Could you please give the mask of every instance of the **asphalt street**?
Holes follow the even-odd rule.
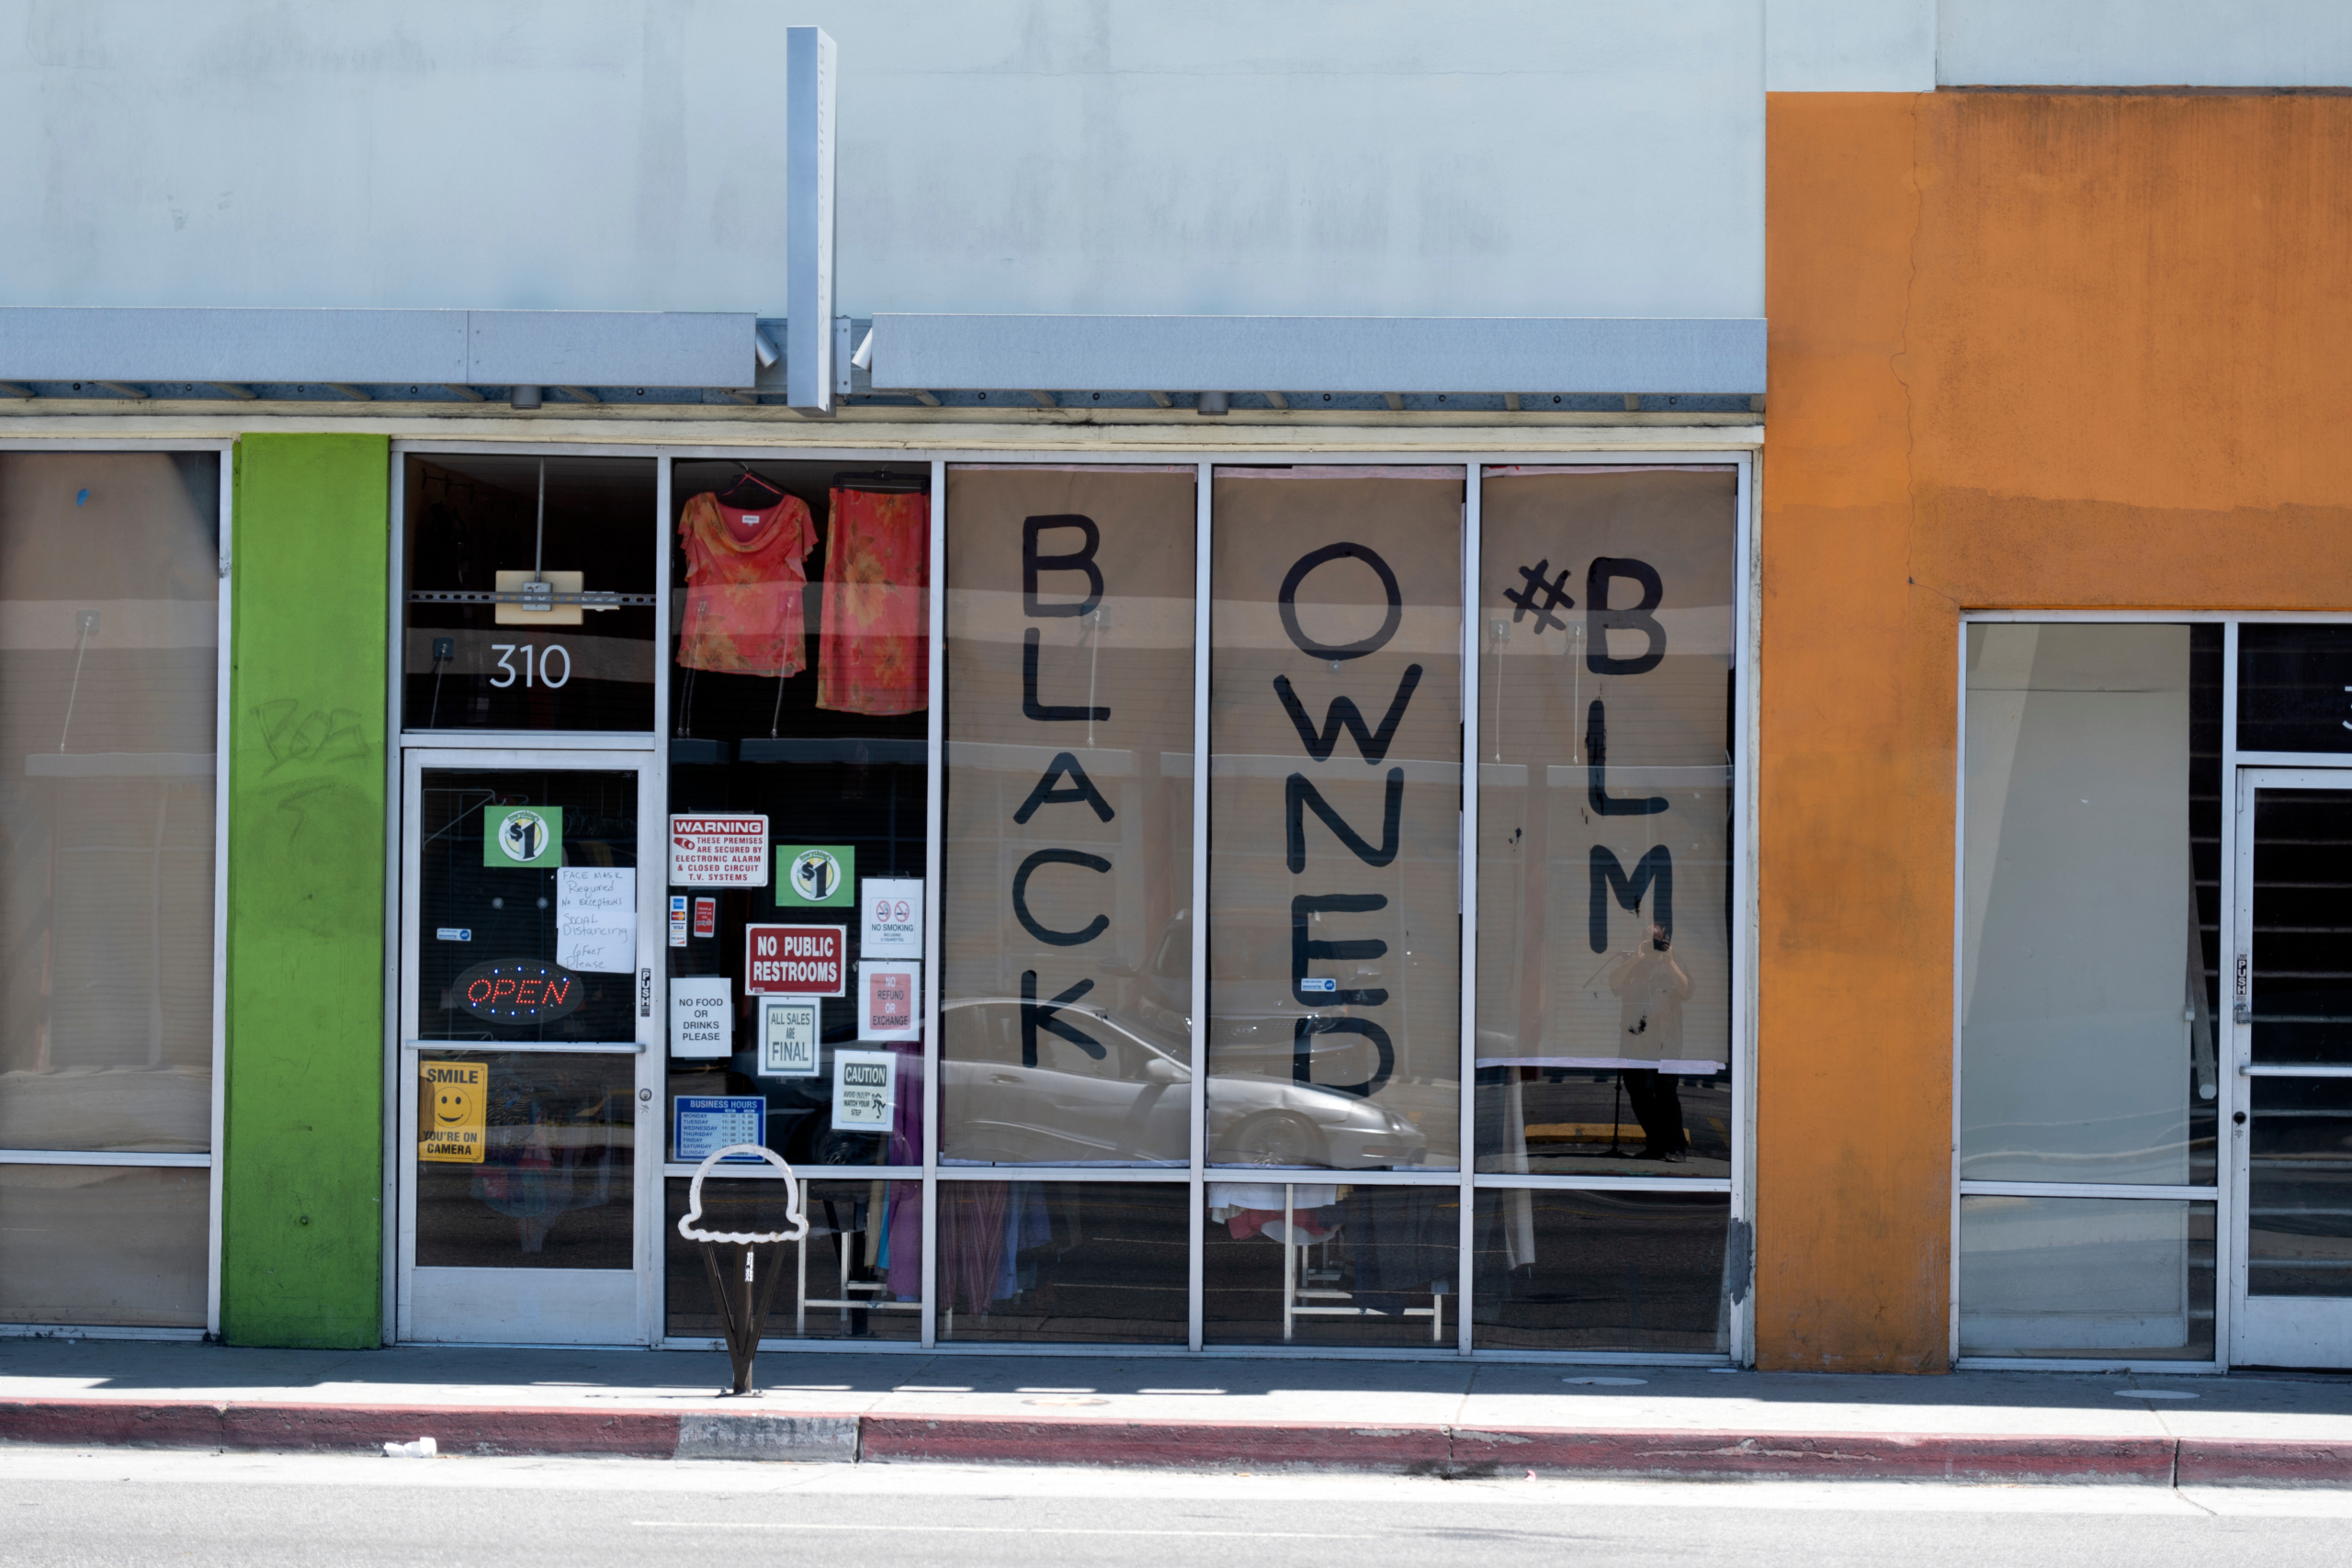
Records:
[[[1205,1474],[1037,1469],[293,1456],[0,1447],[0,1563],[34,1565],[191,1564],[463,1564],[465,1568],[707,1568],[715,1564],[916,1561],[982,1568],[1100,1568],[1102,1563],[1430,1568],[1432,1564],[1789,1565],[1984,1563],[2272,1568],[2278,1561],[2331,1561],[2352,1513],[2352,1492],[1956,1486],[1889,1483],[1679,1483]]]

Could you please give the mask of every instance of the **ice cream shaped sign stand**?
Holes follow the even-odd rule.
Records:
[[[756,1350],[782,1268],[783,1243],[803,1241],[808,1233],[802,1183],[785,1158],[761,1145],[735,1144],[713,1151],[702,1160],[692,1178],[686,1212],[677,1223],[681,1236],[700,1246],[733,1371],[733,1386],[720,1394],[751,1395]],[[703,1180],[720,1161],[749,1156],[763,1160],[780,1170],[786,1190],[787,1230],[710,1232],[701,1228]],[[756,1279],[756,1248],[774,1245],[763,1282]],[[740,1265],[721,1269],[720,1247],[739,1248]]]

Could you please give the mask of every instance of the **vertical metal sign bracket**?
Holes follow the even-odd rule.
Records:
[[[824,31],[815,27],[793,27],[786,29],[787,321],[786,356],[786,403],[805,412],[831,413],[834,392],[833,296],[836,44]]]
[[[680,1235],[700,1244],[733,1374],[732,1388],[721,1394],[751,1395],[757,1348],[781,1270],[782,1243],[805,1240],[808,1231],[802,1185],[787,1162],[761,1145],[731,1145],[711,1152],[698,1166],[691,1182],[687,1211],[677,1223]],[[786,1218],[791,1228],[770,1232],[713,1232],[701,1229],[703,1182],[720,1161],[756,1158],[780,1169],[786,1190]],[[775,1244],[763,1284],[757,1280],[756,1247]],[[740,1248],[740,1262],[730,1269],[719,1262],[722,1245]]]

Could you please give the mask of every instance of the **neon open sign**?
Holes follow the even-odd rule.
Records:
[[[526,1024],[551,1021],[577,1011],[586,998],[579,976],[551,962],[535,959],[505,959],[477,965],[458,976],[450,985],[451,1002],[479,1020],[503,1024]]]

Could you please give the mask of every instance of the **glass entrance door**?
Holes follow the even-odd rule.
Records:
[[[2241,769],[2237,793],[2237,940],[2232,977],[2237,1081],[2231,1127],[2236,1249],[2232,1309],[2233,1364],[2314,1367],[2352,1365],[2352,769]]]
[[[651,982],[658,897],[658,807],[646,757],[584,751],[409,750],[404,764],[401,1013],[398,1072],[401,1119],[398,1333],[402,1340],[511,1343],[645,1343],[654,1335],[650,1230],[660,1139],[653,1134],[658,1043]]]

